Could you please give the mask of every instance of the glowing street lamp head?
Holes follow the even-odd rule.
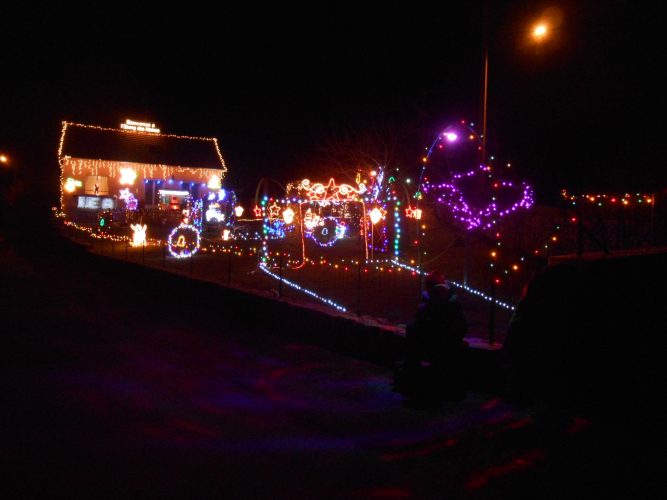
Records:
[[[548,32],[548,26],[544,23],[538,23],[538,24],[534,26],[532,33],[534,39],[538,40],[542,40],[543,39],[547,36]]]

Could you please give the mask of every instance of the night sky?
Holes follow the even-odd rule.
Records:
[[[250,195],[262,176],[285,182],[302,175],[321,180],[329,174],[313,160],[313,153],[335,134],[362,134],[370,128],[388,127],[402,134],[403,167],[409,172],[417,169],[423,152],[441,128],[461,119],[479,123],[483,39],[488,40],[490,63],[489,96],[489,152],[503,162],[512,161],[516,174],[535,184],[539,201],[554,199],[563,187],[575,192],[665,189],[662,167],[666,142],[659,134],[664,113],[664,89],[658,76],[664,57],[659,15],[650,4],[619,0],[602,2],[487,2],[442,2],[433,7],[411,3],[386,3],[376,9],[319,4],[304,8],[250,5],[225,11],[225,7],[190,8],[185,4],[137,9],[114,4],[63,11],[61,7],[29,8],[4,14],[0,35],[3,47],[1,149],[12,156],[15,166],[57,192],[56,148],[62,120],[116,127],[127,118],[154,122],[166,133],[218,137],[229,169],[228,185]],[[526,28],[548,7],[557,5],[564,18],[550,43],[537,47],[526,44]]]

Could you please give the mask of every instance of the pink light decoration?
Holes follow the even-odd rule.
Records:
[[[446,132],[442,135],[450,142],[454,142],[458,139],[458,135],[456,133],[452,132]]]
[[[524,182],[519,186],[509,181],[497,181],[499,191],[518,191],[522,193],[515,202],[508,206],[500,207],[497,202],[495,195],[488,205],[480,208],[471,206],[466,200],[462,191],[457,185],[457,180],[465,177],[469,177],[489,171],[488,167],[481,165],[478,169],[462,174],[453,175],[450,181],[436,185],[426,183],[422,186],[424,193],[431,192],[437,196],[436,200],[450,208],[454,217],[467,225],[468,230],[480,228],[485,229],[491,228],[497,220],[514,212],[520,208],[529,209],[533,204],[533,189]]]

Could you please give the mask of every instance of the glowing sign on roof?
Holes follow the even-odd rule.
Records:
[[[144,122],[138,122],[130,119],[126,119],[125,123],[121,124],[120,127],[121,129],[133,131],[137,132],[160,133],[160,129],[156,128],[154,123]]]

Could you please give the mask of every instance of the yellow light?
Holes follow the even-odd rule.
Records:
[[[294,218],[294,212],[291,208],[287,208],[287,209],[283,211],[283,218],[285,223],[289,225],[293,222]]]
[[[65,192],[66,191],[72,194],[76,189],[77,187],[81,187],[82,186],[82,182],[75,179],[69,178],[68,177],[64,185]]]
[[[237,217],[241,217],[244,211],[244,209],[243,207],[239,205],[240,206],[236,206],[234,210],[235,210],[235,214]]]
[[[422,210],[417,208],[417,209],[414,210],[414,217],[416,220],[420,220],[422,217]]]
[[[519,269],[518,265],[514,264],[512,267],[513,270],[516,271]]]
[[[120,179],[119,181],[120,185],[132,185],[136,179],[137,173],[131,168],[120,168]]]
[[[492,252],[491,253],[491,257],[495,258],[497,255],[498,254],[494,251]]]
[[[8,158],[4,155],[0,155],[0,162],[2,163],[6,163],[8,162]]]
[[[554,235],[551,239],[553,240],[551,241],[555,241],[553,242],[557,241],[557,237],[555,236]]]
[[[221,189],[221,180],[219,176],[215,175],[212,175],[208,181],[207,186],[208,188],[213,190],[217,190]]]
[[[541,24],[536,25],[533,30],[533,34],[534,38],[540,39],[544,38],[547,34],[548,30],[548,26],[543,23],[539,23]]]
[[[146,132],[158,134],[160,133],[160,129],[155,128],[155,124],[146,122],[139,122],[128,119],[127,118],[125,123],[120,125],[120,129],[127,130],[137,132]]]

